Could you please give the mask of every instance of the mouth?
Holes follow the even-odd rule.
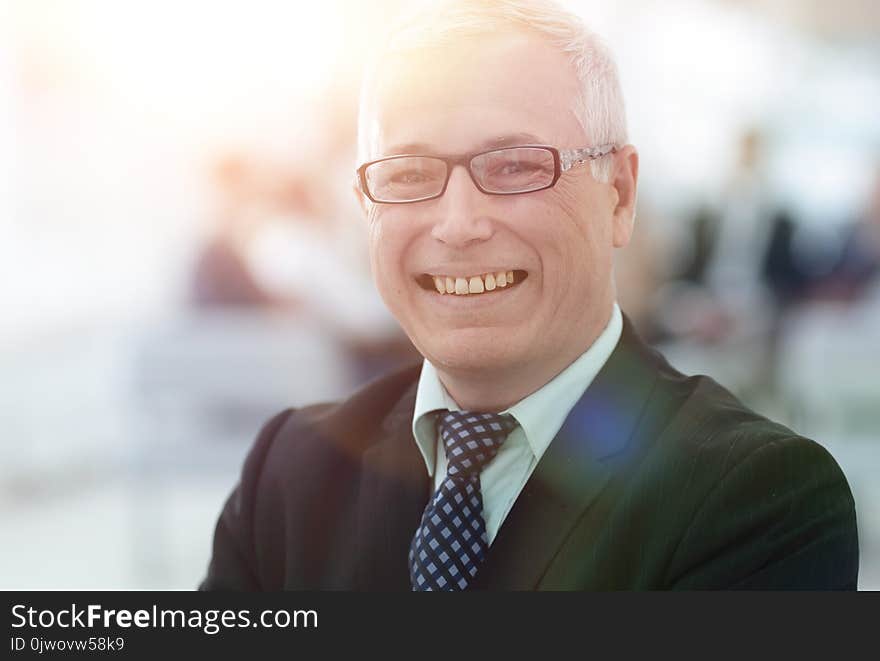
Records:
[[[416,277],[416,281],[422,289],[446,296],[478,296],[495,295],[516,287],[528,278],[528,272],[520,269],[511,269],[470,275],[466,276],[458,276],[426,273]]]

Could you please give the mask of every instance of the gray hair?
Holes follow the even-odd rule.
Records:
[[[581,93],[575,102],[575,113],[586,134],[594,145],[613,144],[621,146],[628,141],[624,102],[616,65],[610,52],[598,35],[587,28],[580,17],[551,0],[429,0],[401,18],[388,34],[387,42],[381,47],[368,67],[362,88],[358,124],[358,143],[359,161],[369,160],[371,137],[368,128],[376,70],[383,58],[402,52],[448,45],[466,39],[499,32],[504,29],[531,33],[541,37],[567,55],[581,84]],[[608,181],[611,175],[611,158],[605,157],[590,162],[593,176],[599,181]]]

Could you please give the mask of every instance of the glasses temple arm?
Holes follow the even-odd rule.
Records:
[[[616,152],[618,148],[615,144],[609,144],[596,147],[561,151],[560,152],[561,171],[567,171],[576,164],[582,163],[602,157],[610,153]]]

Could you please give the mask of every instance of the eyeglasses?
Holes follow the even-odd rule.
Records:
[[[538,191],[554,186],[561,174],[575,165],[599,158],[617,150],[617,145],[608,145],[570,150],[562,150],[542,145],[525,145],[454,156],[439,156],[408,154],[392,156],[364,163],[357,170],[359,188],[372,202],[398,204],[425,201],[444,195],[454,165],[462,165],[466,167],[473,182],[481,192],[491,195],[512,195]]]

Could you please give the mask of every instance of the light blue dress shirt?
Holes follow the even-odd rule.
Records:
[[[511,414],[518,423],[493,459],[480,475],[488,540],[491,544],[513,505],[542,456],[572,409],[607,361],[619,341],[622,330],[622,314],[616,302],[607,326],[590,347],[564,370],[539,389],[501,413]],[[445,389],[434,366],[425,358],[417,390],[413,422],[413,434],[429,474],[433,479],[433,491],[439,487],[446,475],[446,456],[442,446],[436,442],[435,412],[442,409],[462,410]]]

